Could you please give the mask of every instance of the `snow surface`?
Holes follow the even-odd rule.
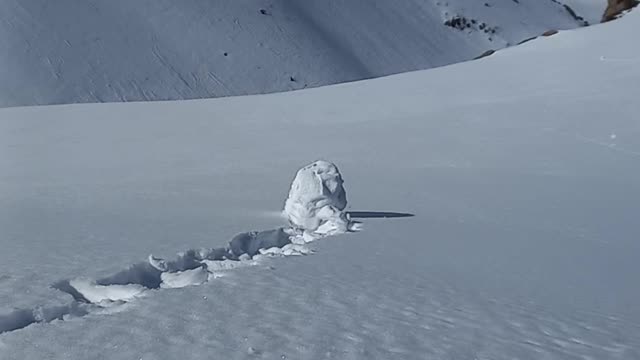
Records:
[[[618,35],[633,33],[640,25],[640,13],[632,12],[618,21],[537,39],[477,61],[374,80],[282,94],[195,101],[10,108],[0,112],[0,359],[199,359],[203,358],[350,359],[640,359],[640,288],[637,284],[640,225],[640,124],[636,90],[640,75],[640,50]],[[201,260],[216,275],[197,287],[195,272],[173,278],[173,285],[194,285],[167,289],[147,283],[154,268],[145,257],[164,258],[176,274],[188,270],[177,265],[203,256],[194,249],[224,247],[236,234],[282,227],[280,212],[294,170],[320,157],[336,162],[348,183],[349,204],[345,210],[364,224],[361,231],[260,252],[259,260],[232,261]],[[147,284],[144,296],[123,303],[111,294],[103,294],[114,306],[87,303],[69,286],[81,279],[98,294],[109,285]],[[390,218],[394,213],[410,213],[416,216]],[[286,252],[311,255],[280,258]]]
[[[258,1],[160,0],[0,0],[0,107],[22,105],[153,100],[215,97],[284,91],[355,80],[444,65],[471,59],[490,49],[497,49],[540,34],[550,29],[567,29],[582,26],[556,0],[405,0],[400,2],[383,0],[262,0]],[[469,21],[469,26],[449,27],[444,22],[462,17]]]
[[[31,310],[20,309],[0,318],[0,333],[18,330],[36,323],[46,323],[56,320],[67,320],[73,316],[83,317],[96,312],[103,313],[106,308],[112,310],[147,294],[150,290],[182,288],[201,285],[221,276],[220,272],[243,266],[257,265],[259,260],[274,256],[295,256],[312,254],[313,250],[303,245],[326,236],[342,234],[359,229],[342,210],[346,207],[346,196],[341,175],[335,165],[326,161],[317,161],[304,167],[297,172],[285,205],[285,213],[295,227],[281,228],[270,230],[243,232],[233,237],[227,246],[207,249],[193,249],[179,253],[177,259],[169,261],[149,254],[146,262],[137,263],[113,275],[96,280],[81,278],[58,281],[52,287],[71,296],[75,300],[65,306],[55,308],[55,317],[38,316],[41,306]],[[16,321],[16,314],[20,315],[20,320]]]

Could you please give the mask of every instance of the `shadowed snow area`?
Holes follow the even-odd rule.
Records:
[[[280,94],[191,101],[8,108],[0,110],[0,296],[0,359],[5,360],[60,359],[124,359],[166,360],[220,357],[227,359],[615,359],[640,359],[640,289],[637,285],[640,248],[640,129],[637,90],[640,79],[640,48],[619,34],[634,34],[640,25],[640,12],[633,11],[616,21],[539,38],[476,61],[367,81]],[[276,257],[258,253],[259,260],[198,260],[202,249],[226,249],[236,234],[245,233],[237,241],[241,252],[252,252],[251,239],[268,242],[279,239],[278,230],[263,238],[247,231],[283,227],[283,217],[266,215],[283,208],[295,170],[315,159],[328,159],[338,164],[349,201],[344,210],[346,219],[363,220],[364,230],[296,246],[314,251],[314,256]],[[384,220],[349,216],[349,212],[397,212],[417,215]],[[260,264],[225,269],[255,261]],[[316,172],[311,179],[325,181]]]
[[[286,91],[369,78],[444,65],[471,59],[489,49],[498,49],[553,29],[568,29],[582,26],[556,0],[447,0],[406,0],[398,2],[383,0],[262,0],[258,1],[162,0],[0,0],[0,107],[87,102],[112,102],[204,98]]]

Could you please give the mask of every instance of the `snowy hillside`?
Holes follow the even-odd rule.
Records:
[[[556,0],[412,0],[402,1],[370,0],[331,1],[321,0],[292,1],[288,0],[233,1],[112,0],[108,1],[82,0],[0,0],[0,107],[41,104],[203,98],[285,91],[434,67],[471,59],[490,49],[502,48],[551,29],[567,29],[581,26],[584,21],[577,20]]]
[[[602,19],[605,10],[607,5],[607,0],[563,0],[562,3],[567,5],[578,15],[582,17],[591,24],[595,24],[599,23]]]
[[[289,93],[207,100],[118,104],[91,104],[0,109],[0,359],[370,359],[640,359],[640,261],[640,127],[637,85],[640,80],[640,50],[618,35],[634,33],[640,26],[640,12],[636,11],[616,21],[534,40],[477,61],[384,78]],[[215,260],[217,254],[194,250],[224,247],[237,233],[274,229],[285,224],[280,214],[295,174],[300,167],[322,157],[338,164],[349,203],[346,208],[362,222],[360,231],[323,238],[309,244],[277,250],[272,255],[315,254],[229,262]],[[384,212],[407,213],[414,217],[376,218]],[[197,260],[208,267],[188,265]]]

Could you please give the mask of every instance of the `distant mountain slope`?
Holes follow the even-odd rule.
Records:
[[[500,48],[550,29],[566,29],[582,25],[559,2],[551,0],[407,0],[398,2],[382,0],[263,0],[259,1],[153,0],[0,0],[0,106],[89,102],[137,101],[214,97],[283,91],[343,82],[444,65],[470,59],[490,48]]]

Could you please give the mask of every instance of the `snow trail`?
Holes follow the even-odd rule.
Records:
[[[242,267],[259,265],[265,258],[307,255],[315,252],[305,244],[309,242],[309,238],[302,239],[302,233],[296,233],[292,228],[286,229],[279,229],[256,232],[242,233],[233,238],[229,247],[208,249],[191,249],[179,254],[174,260],[169,261],[149,255],[148,261],[133,264],[126,269],[107,277],[96,280],[84,278],[64,279],[50,286],[55,289],[69,294],[73,299],[68,305],[51,307],[38,307],[31,309],[17,309],[7,315],[0,315],[0,334],[21,329],[36,323],[47,323],[57,320],[65,320],[81,317],[109,309],[111,313],[127,303],[149,295],[151,290],[171,289],[202,285],[212,280],[225,275],[230,271]],[[237,239],[250,240],[272,237],[275,233],[282,246],[259,247],[250,255],[246,251],[237,257],[232,249],[239,252],[240,246],[236,243]],[[318,235],[312,239],[318,239]]]
[[[17,309],[6,315],[0,315],[0,334],[21,329],[36,323],[47,323],[57,320],[66,320],[98,313],[111,313],[119,311],[126,304],[148,295],[154,290],[183,288],[190,286],[198,286],[220,277],[237,268],[260,265],[266,258],[309,255],[315,252],[307,244],[321,238],[361,230],[360,223],[350,218],[381,218],[414,216],[404,213],[359,211],[343,212],[347,204],[346,193],[342,185],[342,176],[335,165],[326,161],[317,161],[299,169],[293,182],[283,212],[293,226],[268,230],[244,232],[234,236],[226,247],[202,249],[190,249],[180,253],[172,261],[150,255],[146,261],[132,264],[128,268],[106,277],[95,280],[82,277],[61,280],[51,285],[52,288],[70,295],[74,300],[65,306],[40,307],[29,309]]]
[[[65,279],[50,285],[55,289],[69,294],[74,300],[65,306],[45,307],[38,307],[31,309],[17,309],[7,315],[0,315],[0,334],[21,329],[36,323],[47,323],[57,320],[66,320],[100,312],[106,309],[114,310],[132,301],[148,295],[151,290],[157,290],[202,285],[236,268],[257,265],[266,257],[307,255],[314,252],[305,245],[292,244],[284,228],[259,232],[241,233],[229,243],[235,245],[234,240],[247,237],[261,238],[264,233],[268,235],[277,234],[282,237],[277,240],[284,242],[285,234],[287,242],[280,246],[264,247],[258,249],[251,255],[246,253],[236,256],[230,248],[191,249],[179,254],[174,260],[169,261],[150,255],[148,261],[133,264],[126,269],[109,276],[95,280],[84,278]]]

